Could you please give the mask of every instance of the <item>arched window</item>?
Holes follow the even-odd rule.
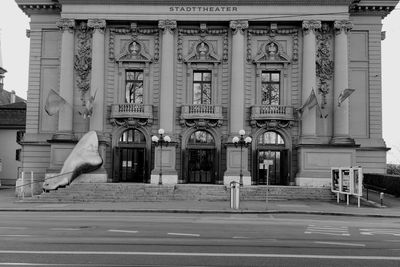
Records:
[[[191,144],[214,144],[215,142],[213,136],[209,133],[205,131],[196,131],[191,135],[188,143]]]
[[[263,134],[259,136],[258,140],[258,144],[261,145],[284,145],[285,143],[283,138],[282,137],[282,136],[275,132],[271,131],[268,131]]]
[[[136,129],[128,129],[122,133],[120,138],[119,141],[120,145],[122,143],[144,143],[146,142],[145,137],[143,134],[143,133]]]

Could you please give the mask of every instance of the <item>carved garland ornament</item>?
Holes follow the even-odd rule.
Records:
[[[253,128],[259,127],[257,128],[273,129],[290,128],[294,126],[295,124],[295,122],[293,121],[281,120],[252,120],[250,123]]]
[[[138,38],[138,34],[145,35],[154,35],[155,39],[154,42],[154,52],[153,61],[157,62],[159,59],[160,52],[159,51],[159,35],[160,29],[156,28],[142,28],[137,26],[136,23],[132,23],[130,29],[126,28],[112,28],[110,29],[109,50],[109,58],[112,60],[116,59],[115,58],[115,36],[116,34],[125,35],[131,35],[133,39]]]
[[[228,59],[228,49],[229,45],[228,36],[228,30],[225,28],[218,28],[210,29],[206,27],[206,24],[201,24],[199,28],[179,28],[178,31],[178,39],[177,46],[178,44],[177,53],[178,61],[181,62],[184,60],[183,51],[183,36],[186,35],[200,35],[201,37],[201,41],[206,42],[205,36],[208,35],[214,35],[218,36],[223,35],[223,52],[222,59],[225,63]]]
[[[316,65],[316,71],[318,82],[318,91],[322,96],[322,101],[321,108],[324,108],[327,103],[326,97],[330,90],[330,81],[332,80],[334,73],[334,62],[332,58],[331,51],[332,45],[331,40],[332,42],[332,33],[330,29],[328,24],[322,24],[321,32],[316,35],[317,44]]]
[[[197,119],[190,120],[186,119],[182,119],[181,118],[180,123],[182,126],[193,127],[198,129],[202,129],[213,128],[222,126],[223,122],[222,120],[201,119],[195,120]]]
[[[91,55],[91,48],[92,32],[88,28],[86,22],[81,22],[78,29],[77,34],[77,53],[75,56],[74,68],[77,74],[77,86],[81,93],[81,100],[83,100],[86,93],[90,88],[90,81],[89,76],[91,69],[92,60]]]
[[[298,52],[299,48],[298,44],[299,36],[298,38],[299,31],[298,29],[292,28],[280,29],[270,27],[272,28],[262,29],[258,29],[254,28],[248,30],[247,39],[247,54],[246,58],[248,62],[249,62],[253,61],[252,52],[252,45],[251,47],[253,35],[254,36],[269,36],[270,38],[274,38],[277,34],[282,35],[288,35],[292,36],[293,40],[293,51],[292,60],[297,62],[298,58]]]

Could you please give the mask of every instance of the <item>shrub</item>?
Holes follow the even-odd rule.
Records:
[[[387,164],[387,174],[392,175],[400,175],[400,164]]]
[[[397,196],[400,196],[400,175],[396,175],[374,174],[367,174],[369,173],[365,174],[364,175],[363,185],[371,185],[377,187],[386,189],[383,192]]]

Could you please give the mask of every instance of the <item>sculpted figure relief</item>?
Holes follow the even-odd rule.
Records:
[[[61,170],[59,174],[53,177],[47,178],[43,185],[43,191],[55,190],[60,187],[70,184],[76,177],[83,173],[87,173],[93,171],[97,169],[102,165],[103,161],[98,151],[98,139],[96,131],[90,131],[84,135],[76,145],[69,155],[65,161]]]

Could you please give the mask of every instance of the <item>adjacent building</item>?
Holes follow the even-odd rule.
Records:
[[[21,160],[21,153],[22,149],[19,143],[22,140],[25,129],[26,107],[25,100],[17,96],[14,90],[10,92],[4,89],[5,74],[7,71],[3,66],[1,50],[1,39],[0,41],[0,185],[15,185],[19,169],[22,165]]]
[[[242,176],[244,185],[270,185],[326,186],[330,184],[330,168],[341,166],[363,166],[364,172],[385,173],[387,146],[382,137],[381,44],[383,37],[381,20],[393,10],[398,1],[337,0],[281,1],[265,0],[212,1],[142,0],[16,0],[17,4],[31,19],[28,35],[30,39],[30,68],[27,107],[26,134],[22,143],[23,150],[22,159],[23,169],[43,176],[59,171],[66,157],[81,136],[91,130],[97,131],[100,141],[100,152],[104,161],[99,177],[106,177],[108,182],[157,183],[162,170],[162,183],[226,184]],[[50,116],[45,110],[46,100],[55,93],[65,102],[57,114]],[[156,147],[151,136],[159,136],[160,128],[171,138],[171,143]],[[233,140],[240,130],[249,143],[234,144]]]

